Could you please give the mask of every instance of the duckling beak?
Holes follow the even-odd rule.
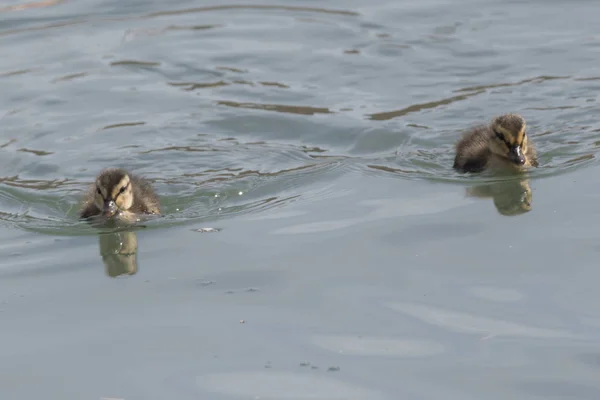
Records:
[[[515,146],[510,148],[508,155],[509,160],[518,165],[522,165],[525,163],[525,159],[523,154],[522,151],[521,146]]]
[[[108,199],[104,201],[104,207],[103,212],[104,216],[108,217],[112,217],[118,210],[118,209],[114,201]]]

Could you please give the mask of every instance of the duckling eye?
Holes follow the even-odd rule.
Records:
[[[96,190],[97,194],[102,195],[100,188],[97,188]]]
[[[125,186],[124,186],[120,188],[119,193],[121,194],[125,192],[126,188]]]

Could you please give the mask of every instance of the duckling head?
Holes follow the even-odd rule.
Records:
[[[490,144],[490,148],[493,153],[502,157],[519,166],[525,165],[526,160],[525,155],[527,151],[527,146],[526,123],[522,117],[516,114],[505,114],[494,119],[491,124],[491,128],[493,132],[493,136]]]
[[[127,172],[121,169],[107,169],[101,172],[98,176],[95,183],[96,187],[94,197],[95,204],[105,217],[112,217],[120,211],[127,211],[132,207],[134,199],[131,180]]]

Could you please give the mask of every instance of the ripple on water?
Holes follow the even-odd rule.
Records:
[[[436,342],[421,339],[401,338],[369,337],[359,336],[324,335],[322,336],[314,336],[312,340],[316,345],[331,351],[342,353],[346,355],[363,356],[390,357],[425,357],[439,354],[444,352],[444,346]]]
[[[464,122],[451,131],[442,125],[438,128],[428,123],[429,128],[426,133],[413,124],[408,124],[406,130],[410,138],[405,145],[399,147],[394,154],[370,160],[366,167],[372,170],[409,179],[429,179],[437,181],[462,182],[472,179],[470,175],[457,174],[451,168],[454,155],[453,145],[462,133],[472,126],[486,123],[496,114],[509,111],[522,113],[528,121],[528,133],[535,144],[540,158],[540,168],[531,169],[529,174],[534,179],[559,175],[594,163],[600,142],[600,125],[591,115],[597,112],[597,105],[585,98],[570,101],[572,105],[558,105],[554,107],[531,107],[523,109],[492,111],[478,121]],[[589,91],[585,78],[568,76],[538,76],[514,82],[496,83],[467,87],[455,90],[463,95],[408,106],[394,111],[372,114],[368,117],[375,120],[385,120],[399,118],[428,109],[442,107],[452,103],[468,100],[472,96],[493,93],[496,89],[513,87],[519,89],[532,85],[540,85],[540,92],[553,90],[582,92]],[[540,124],[544,112],[560,114],[556,119],[560,121],[549,126]]]
[[[473,295],[479,298],[486,300],[498,302],[517,302],[523,299],[524,295],[515,290],[511,289],[506,289],[491,287],[485,287],[481,286],[479,287],[475,287],[469,290]]]
[[[521,112],[527,120],[530,134],[539,150],[541,167],[530,172],[530,179],[541,179],[594,165],[600,141],[600,123],[596,122],[598,77],[587,72],[535,68],[524,71],[502,57],[517,52],[524,63],[552,65],[544,35],[555,40],[556,31],[543,28],[540,43],[533,37],[527,45],[496,40],[490,26],[498,21],[487,12],[467,14],[445,4],[441,21],[439,5],[413,4],[401,12],[389,2],[371,10],[311,7],[296,5],[219,5],[215,6],[157,5],[153,11],[135,6],[117,17],[101,7],[83,17],[75,2],[45,2],[58,17],[33,19],[10,12],[10,27],[0,32],[8,54],[0,64],[0,78],[7,86],[0,138],[0,224],[51,233],[78,234],[86,230],[75,220],[80,193],[99,169],[119,163],[153,180],[163,200],[165,216],[148,225],[158,227],[237,215],[255,216],[295,201],[309,201],[330,196],[329,183],[350,170],[376,179],[380,176],[451,183],[490,182],[491,177],[460,175],[452,170],[453,146],[462,131],[501,112]],[[364,221],[355,219],[288,228],[288,233],[323,231]],[[44,53],[42,36],[65,42],[64,50]],[[565,52],[580,38],[567,31],[555,45]],[[83,46],[73,37],[85,30],[94,46]],[[510,31],[519,34],[519,19],[502,19],[516,25]],[[587,37],[583,42],[587,49],[596,41]]]
[[[321,399],[325,400],[342,399],[347,400],[362,399],[383,399],[387,397],[375,391],[353,384],[327,377],[322,377],[315,374],[300,374],[272,371],[267,372],[245,372],[204,375],[196,378],[196,386],[203,391],[241,397],[268,399]]]
[[[388,306],[394,310],[447,330],[464,333],[484,335],[485,337],[506,336],[543,339],[580,338],[578,335],[565,331],[557,329],[551,329],[535,327],[513,322],[478,316],[466,313],[457,312],[421,304],[405,303],[393,303]]]
[[[144,174],[154,184],[161,197],[161,206],[164,216],[148,222],[146,227],[155,228],[203,221],[235,215],[257,214],[263,211],[280,207],[292,201],[328,197],[329,185],[317,184],[321,180],[326,180],[344,171],[343,165],[336,159],[316,159],[310,156],[320,149],[261,142],[241,142],[234,138],[224,138],[182,146],[168,146],[146,150],[131,147],[142,158],[160,165],[164,153],[175,153],[179,160],[191,159],[190,168],[176,176],[168,177],[163,174],[156,176]],[[11,226],[47,233],[62,234],[81,234],[90,233],[85,224],[76,220],[81,199],[93,177],[87,182],[76,179],[31,180],[21,179],[18,175],[0,179],[0,198],[5,209],[0,215],[0,221]],[[257,169],[250,170],[235,166],[234,159],[248,160],[247,165],[253,164]],[[221,168],[213,168],[222,159]],[[199,169],[203,164],[208,167]]]

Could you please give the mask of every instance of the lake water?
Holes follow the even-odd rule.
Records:
[[[0,348],[0,396],[4,399],[324,399],[600,399],[600,230],[599,100],[600,78],[600,2],[556,1],[427,0],[214,2],[194,0],[158,1],[5,1],[0,1]],[[540,156],[540,167],[521,181],[453,173],[453,145],[464,130],[507,111],[523,114]],[[154,181],[165,214],[134,231],[102,232],[76,220],[81,195],[101,168],[120,165]]]

